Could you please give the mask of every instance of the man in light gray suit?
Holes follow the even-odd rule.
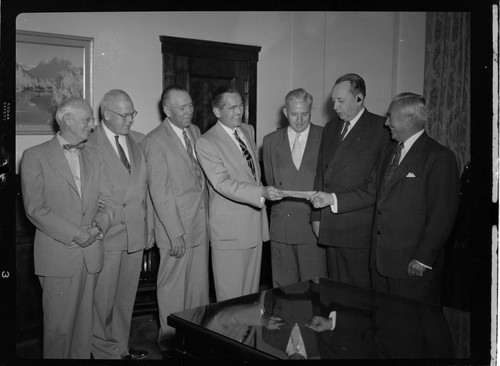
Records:
[[[34,267],[42,288],[43,322],[43,358],[73,358],[90,359],[93,327],[93,299],[97,277],[103,266],[103,247],[101,240],[111,225],[114,217],[114,205],[109,191],[103,182],[101,161],[98,152],[91,148],[84,147],[82,143],[87,139],[94,126],[93,110],[87,102],[80,98],[69,98],[58,107],[55,118],[61,130],[52,139],[25,151],[21,164],[21,184],[26,215],[36,227],[34,243]],[[103,202],[100,210],[98,205],[99,198]]]
[[[92,355],[97,359],[142,359],[148,356],[148,352],[129,348],[129,339],[132,314],[137,291],[144,249],[152,245],[152,213],[150,209],[148,214],[147,169],[145,159],[139,143],[145,135],[129,130],[137,113],[129,95],[121,89],[112,89],[105,94],[101,103],[101,113],[102,121],[88,139],[87,146],[91,146],[98,150],[104,164],[104,173],[106,181],[110,183],[111,194],[118,205],[113,225],[104,238],[104,267],[98,278],[94,299],[95,315]],[[148,242],[148,226],[150,231]]]
[[[167,325],[167,317],[171,313],[209,303],[208,261],[208,193],[204,175],[198,163],[194,149],[194,145],[200,134],[198,127],[192,124],[193,106],[191,98],[186,90],[177,86],[170,86],[164,90],[161,99],[166,117],[160,126],[151,131],[141,142],[146,158],[148,170],[149,188],[154,210],[154,233],[157,245],[160,251],[160,263],[157,282],[157,292],[160,322],[160,328],[158,340],[161,350],[166,353],[171,350],[175,329]]]
[[[242,122],[243,106],[241,96],[235,88],[225,87],[215,91],[212,103],[213,111],[219,121],[198,140],[196,148],[201,165],[210,183],[210,223],[212,263],[217,301],[223,300],[257,292],[259,287],[262,246],[263,241],[269,240],[267,216],[264,205],[266,199],[281,199],[279,191],[273,187],[263,187],[261,183],[261,174],[258,162],[254,140],[254,131],[252,126]]]

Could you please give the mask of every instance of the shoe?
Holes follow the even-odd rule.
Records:
[[[149,354],[147,351],[143,350],[137,350],[129,349],[128,353],[122,357],[122,359],[137,360],[141,360],[146,358],[150,355]]]

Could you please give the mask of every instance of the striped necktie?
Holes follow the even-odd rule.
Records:
[[[350,123],[349,121],[345,121],[344,124],[344,126],[340,136],[341,141],[343,141],[348,131],[348,130]]]
[[[404,145],[403,143],[399,143],[396,148],[391,164],[387,172],[385,179],[385,184],[387,184],[389,180],[390,180],[399,164],[399,163],[401,156],[401,152]]]
[[[115,138],[116,144],[120,159],[130,174],[130,170],[131,170],[130,164],[122,147],[120,143],[119,142],[119,135],[115,135]]]
[[[235,127],[234,132],[235,137],[239,144],[243,155],[247,162],[247,163],[251,170],[253,175],[254,179],[256,179],[255,167],[251,156],[246,145],[240,137],[236,128]]]
[[[185,143],[187,152],[189,156],[191,161],[197,178],[197,182],[201,185],[202,179],[202,172],[198,162],[197,161],[194,156],[194,152],[190,138],[188,137],[185,128],[183,131],[183,136]]]

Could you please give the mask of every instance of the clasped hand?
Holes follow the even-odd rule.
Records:
[[[84,248],[92,244],[96,239],[99,234],[99,232],[97,228],[87,224],[79,227],[78,231],[73,239],[73,243],[68,247],[75,248],[79,247]]]
[[[331,193],[329,193],[318,191],[310,197],[310,201],[314,208],[323,208],[333,204],[333,197]]]
[[[283,318],[272,316],[263,316],[261,320],[262,320],[262,326],[270,330],[279,330],[281,326],[284,326],[288,324],[282,319]]]
[[[267,186],[262,188],[262,195],[265,199],[273,201],[280,200],[284,197],[280,190],[272,186]]]

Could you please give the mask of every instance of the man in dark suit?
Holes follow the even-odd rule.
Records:
[[[196,142],[196,149],[200,163],[210,183],[210,191],[209,222],[211,238],[212,261],[217,302],[228,299],[256,292],[259,286],[262,250],[262,243],[269,239],[268,223],[265,207],[265,199],[281,199],[279,191],[273,186],[262,187],[261,176],[254,139],[254,130],[252,126],[242,122],[244,107],[240,94],[235,88],[224,87],[215,91],[212,103],[213,111],[219,121]]]
[[[323,128],[310,123],[313,100],[312,96],[303,89],[295,89],[287,94],[283,111],[289,123],[288,128],[282,128],[265,136],[263,142],[263,159],[266,183],[281,190],[304,191],[311,191],[313,187],[319,148]],[[326,248],[317,246],[317,239],[311,229],[310,222],[311,205],[307,200],[292,198],[287,198],[273,204],[271,208],[270,229],[272,274],[274,287],[279,287],[311,279],[318,276],[327,277]]]
[[[366,92],[365,81],[357,74],[347,74],[336,80],[331,97],[337,117],[325,125],[318,159],[314,190],[328,192],[337,192],[348,191],[361,186],[365,181],[379,158],[382,151],[389,141],[389,134],[384,125],[384,118],[369,112],[364,106]],[[374,208],[370,206],[356,211],[334,215],[329,207],[313,211],[311,215],[313,230],[318,238],[319,244],[327,246],[329,278],[367,288],[371,288],[369,268],[370,241]]]
[[[316,208],[332,205],[332,210],[341,214],[371,206],[376,200],[376,211],[373,227],[371,261],[371,272],[374,289],[431,303],[440,303],[440,288],[444,246],[449,236],[456,217],[459,197],[459,181],[456,159],[452,151],[433,140],[425,132],[424,128],[428,118],[427,108],[423,97],[412,93],[403,93],[396,96],[390,105],[387,115],[386,125],[390,128],[392,137],[398,144],[392,143],[385,150],[378,168],[374,170],[364,187],[348,192],[337,191],[333,194],[319,192],[310,199]]]
[[[97,282],[94,301],[95,315],[92,355],[97,359],[141,359],[147,357],[148,352],[129,348],[129,339],[132,314],[137,291],[144,249],[152,244],[152,232],[148,233],[148,229],[152,231],[152,208],[148,214],[147,169],[145,159],[139,143],[144,136],[130,129],[136,114],[133,103],[129,95],[122,90],[112,89],[105,94],[101,103],[101,122],[90,136],[87,145],[98,150],[104,164],[104,174],[106,181],[110,183],[111,194],[118,205],[113,224],[103,240],[104,250],[104,265]]]
[[[209,266],[208,247],[209,243],[208,222],[208,192],[205,179],[194,150],[194,144],[200,136],[199,128],[191,123],[194,111],[191,97],[186,90],[178,86],[170,86],[163,91],[161,101],[166,118],[142,140],[142,146],[145,153],[148,168],[149,188],[154,210],[154,234],[160,253],[160,262],[157,281],[157,294],[160,323],[158,341],[160,348],[164,354],[172,350],[175,329],[167,324],[167,317],[171,313],[207,304],[209,300]]]
[[[94,291],[97,277],[103,266],[103,247],[101,240],[113,222],[115,210],[110,193],[103,181],[103,169],[98,152],[81,144],[88,138],[94,126],[93,110],[87,102],[80,98],[69,98],[58,107],[55,118],[61,130],[52,139],[25,151],[21,164],[21,185],[26,215],[36,227],[34,243],[34,267],[42,288],[43,322],[43,358],[90,358],[93,328],[93,307]],[[98,199],[103,203],[99,209]]]

